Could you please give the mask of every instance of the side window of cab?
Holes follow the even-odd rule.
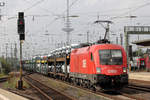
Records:
[[[95,60],[93,58],[93,54],[91,52],[90,57],[91,55],[91,61]]]

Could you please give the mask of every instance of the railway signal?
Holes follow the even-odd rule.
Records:
[[[22,44],[25,39],[25,25],[24,16],[24,12],[19,12],[18,15],[18,22],[17,20],[18,27],[18,31],[20,42],[20,80],[18,82],[18,89],[23,89],[23,85],[22,76]]]
[[[23,12],[19,12],[18,15],[18,23],[17,21],[18,25],[18,33],[20,37],[20,40],[25,40],[25,33],[24,35],[25,31],[25,27],[24,14]]]

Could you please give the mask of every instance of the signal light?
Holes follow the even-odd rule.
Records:
[[[24,13],[23,12],[19,12],[18,15],[18,19],[19,17],[18,22],[18,33],[20,34],[24,34],[25,30],[25,26],[24,23],[25,25],[24,20]]]
[[[24,16],[24,12],[19,12],[18,15],[18,23],[17,21],[18,27],[18,33],[20,36],[20,40],[25,40],[25,25]]]
[[[18,23],[21,25],[24,23],[21,21]]]
[[[19,12],[18,15],[19,20],[20,19],[24,19],[24,12]]]
[[[18,19],[18,33],[20,34],[24,34],[25,30],[24,19]]]

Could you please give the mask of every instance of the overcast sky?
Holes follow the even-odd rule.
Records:
[[[8,42],[8,51],[10,54],[10,48],[11,44],[17,43],[19,48],[19,38],[17,32],[17,18],[18,12],[25,12],[26,34],[26,39],[24,43],[24,53],[26,57],[29,56],[38,54],[42,53],[47,53],[51,50],[66,43],[66,33],[61,30],[65,27],[66,19],[65,20],[66,12],[66,0],[1,0],[1,2],[5,2],[5,7],[0,7],[1,11],[2,18],[0,26],[1,42],[1,52],[5,53],[5,46]],[[90,38],[90,42],[93,42],[99,39],[100,36],[103,37],[105,30],[101,25],[93,24],[93,22],[97,20],[99,15],[99,20],[109,20],[114,21],[110,28],[110,37],[112,41],[116,42],[116,37],[119,37],[123,32],[124,26],[131,25],[144,25],[148,26],[150,23],[150,15],[149,11],[150,7],[150,0],[70,0],[70,15],[75,15],[79,17],[71,18],[70,16],[71,25],[74,29],[71,33],[70,39],[72,44],[73,43],[86,42],[86,34],[89,30]],[[134,35],[130,37],[130,41],[136,41],[138,36]],[[149,38],[150,36],[140,36],[140,39]],[[137,18],[131,19],[126,16],[137,16]],[[50,35],[44,35],[48,33]],[[117,35],[111,35],[115,33]],[[83,34],[82,36],[78,34]]]

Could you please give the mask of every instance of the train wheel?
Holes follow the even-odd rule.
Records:
[[[88,81],[87,85],[87,89],[88,87],[90,90],[91,85],[90,81]]]
[[[96,90],[95,86],[91,86],[91,90],[93,91],[97,91]]]
[[[70,80],[71,85],[73,85],[73,79],[71,77]]]
[[[68,78],[66,77],[65,76],[65,81],[68,82]]]
[[[73,85],[75,85],[76,87],[77,83],[76,79],[75,78],[73,81]]]

